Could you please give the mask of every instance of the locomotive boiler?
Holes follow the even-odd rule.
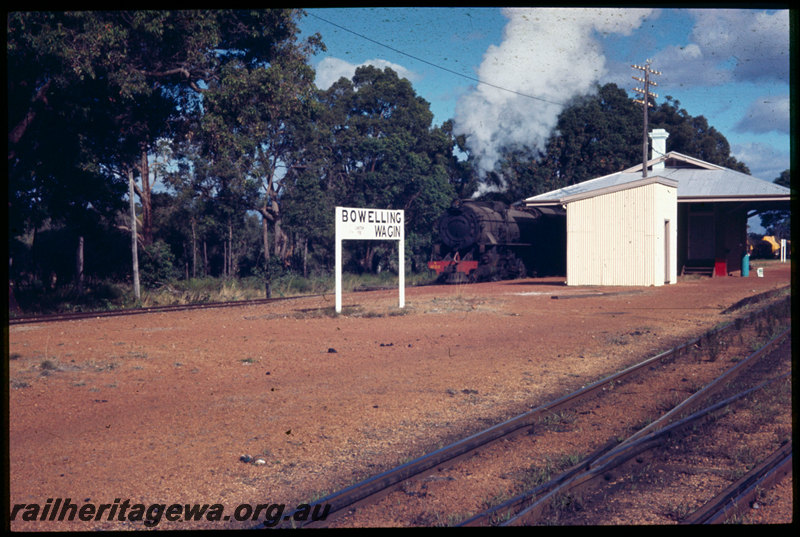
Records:
[[[434,249],[433,258],[427,265],[439,274],[439,281],[445,283],[469,283],[481,281],[492,281],[562,273],[565,260],[565,212],[559,208],[538,208],[510,207],[501,202],[480,202],[469,200],[456,200],[438,220],[439,243]]]

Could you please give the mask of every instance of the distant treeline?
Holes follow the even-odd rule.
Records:
[[[359,67],[352,79],[343,78],[324,91],[316,88],[309,57],[325,45],[319,34],[300,41],[297,25],[302,10],[10,12],[7,19],[9,221],[10,287],[46,290],[68,285],[80,290],[86,280],[139,281],[146,289],[173,280],[205,277],[260,278],[268,284],[275,275],[290,272],[301,275],[331,273],[333,258],[333,207],[338,206],[404,209],[407,265],[413,273],[424,270],[436,240],[436,220],[454,199],[471,197],[481,184],[505,186],[485,197],[509,202],[627,168],[641,159],[642,110],[622,89],[611,83],[566,105],[545,148],[508,147],[493,172],[480,177],[466,137],[455,134],[452,120],[435,126],[429,104],[417,95],[411,83],[388,68]],[[668,149],[745,172],[747,168],[731,156],[727,140],[702,117],[691,117],[671,96],[650,111],[649,127],[669,130]],[[348,271],[373,273],[396,269],[395,244],[364,240],[347,245]],[[135,226],[137,270],[134,274],[132,233]],[[131,217],[129,191],[134,195],[135,222]]]

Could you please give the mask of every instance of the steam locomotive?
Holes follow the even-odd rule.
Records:
[[[482,281],[493,281],[533,276],[565,274],[565,250],[566,224],[565,211],[560,208],[542,208],[510,207],[501,202],[480,202],[469,200],[456,200],[438,220],[439,243],[434,248],[433,255],[428,267],[439,274],[438,281],[442,283],[470,283]]]

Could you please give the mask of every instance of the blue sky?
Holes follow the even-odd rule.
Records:
[[[486,171],[494,165],[499,144],[539,145],[546,140],[563,103],[572,96],[590,92],[595,83],[614,82],[634,96],[635,81],[630,77],[641,74],[630,66],[648,61],[663,74],[654,77],[659,103],[669,94],[692,116],[703,116],[728,139],[733,156],[747,165],[754,176],[771,181],[790,166],[789,89],[789,10],[722,9],[518,9],[437,7],[431,8],[311,8],[300,24],[304,35],[319,32],[328,50],[312,58],[319,87],[327,87],[341,76],[351,77],[356,66],[366,64],[390,67],[411,81],[418,95],[430,102],[436,124],[454,118],[457,132],[465,134]]]

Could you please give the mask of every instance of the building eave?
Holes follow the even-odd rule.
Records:
[[[703,169],[716,170],[724,169],[724,167],[707,162],[678,152],[671,151],[666,154],[649,160],[647,162],[648,169],[652,168],[653,165],[665,162],[669,159],[673,159],[678,161],[682,161],[693,166]],[[623,173],[629,173],[641,171],[643,166],[642,163],[640,163],[624,170]]]
[[[638,180],[597,189],[591,191],[574,194],[560,199],[560,203],[565,204],[572,202],[630,189],[648,185],[655,183],[674,188],[678,188],[678,181],[658,176],[644,177]]]
[[[696,196],[678,197],[678,203],[689,203],[712,202],[751,202],[755,201],[759,202],[763,201],[774,202],[787,202],[791,201],[791,196],[763,196],[755,195],[749,196],[743,195],[741,196]]]

